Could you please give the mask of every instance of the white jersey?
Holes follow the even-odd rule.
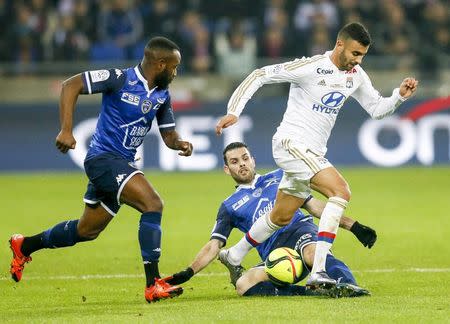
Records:
[[[286,111],[275,135],[276,137],[292,138],[301,142],[316,154],[325,155],[327,142],[338,115],[348,97],[353,96],[369,114],[373,118],[379,119],[391,114],[405,99],[400,96],[398,88],[394,89],[392,96],[386,98],[381,96],[378,91],[374,89],[369,78],[365,72],[359,65],[348,71],[340,71],[330,59],[331,51],[318,55],[308,58],[304,58],[280,64],[267,66],[253,71],[239,86],[234,92],[228,103],[228,113],[239,116],[243,110],[247,102],[260,87],[265,84],[285,82],[291,82]]]

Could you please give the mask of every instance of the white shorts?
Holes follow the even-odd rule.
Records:
[[[317,155],[307,148],[304,144],[289,138],[282,138],[274,137],[272,141],[272,146],[273,156],[276,163],[284,172],[283,177],[278,188],[285,193],[304,199],[305,199],[311,194],[310,179],[317,173],[322,170],[334,166],[323,156]]]

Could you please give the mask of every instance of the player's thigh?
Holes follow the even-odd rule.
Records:
[[[265,265],[261,264],[259,265],[254,267],[245,272],[238,280],[236,283],[236,290],[239,295],[243,295],[246,291],[260,282],[266,281],[270,279],[268,277],[264,270],[264,266]]]
[[[284,225],[290,222],[294,214],[304,203],[305,199],[295,196],[291,194],[288,194],[280,190],[278,190],[276,199],[274,207],[271,214],[271,221],[279,225]]]
[[[337,169],[333,167],[329,167],[320,171],[312,177],[311,182],[311,187],[315,190],[321,193],[328,198],[337,196],[342,198],[348,201],[351,195],[349,186],[345,178],[341,175]]]
[[[144,212],[153,211],[162,212],[163,206],[163,202],[159,194],[146,178],[140,173],[136,173],[138,174],[133,175],[125,185],[121,193],[120,201],[134,208],[143,213]]]
[[[88,238],[93,239],[97,237],[106,227],[113,218],[113,216],[104,208],[99,204],[90,206],[86,204],[83,214],[78,223],[77,228],[78,235],[84,238]]]
[[[315,174],[333,165],[323,156],[315,153],[305,144],[295,139],[287,138],[282,138],[274,136],[272,143],[272,150],[274,159],[278,166],[284,170],[285,172],[298,174],[298,177],[307,180],[311,179]]]
[[[283,169],[284,172],[282,180],[280,181],[279,190],[292,195],[305,199],[311,194],[311,187],[310,180],[318,173],[325,169],[333,166],[325,157],[315,154],[302,143],[296,140],[285,138],[281,138],[273,137],[273,156],[278,166]]]

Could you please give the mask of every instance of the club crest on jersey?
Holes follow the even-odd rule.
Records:
[[[253,197],[257,198],[261,196],[262,192],[262,188],[257,188],[252,194]]]
[[[346,87],[348,88],[352,88],[353,86],[353,79],[352,77],[348,77],[346,83]]]
[[[321,99],[322,104],[323,104],[328,107],[335,108],[333,107],[338,107],[345,99],[345,95],[340,92],[336,91],[332,92],[331,92],[324,95]]]
[[[152,108],[152,102],[149,100],[144,100],[141,106],[141,110],[143,114],[145,114],[149,112]]]

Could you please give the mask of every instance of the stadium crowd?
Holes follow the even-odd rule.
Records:
[[[349,21],[361,21],[367,26],[373,37],[371,55],[387,55],[403,59],[395,61],[395,67],[415,67],[430,69],[438,63],[438,56],[450,52],[450,38],[449,7],[444,0],[383,0],[369,1],[347,0],[232,0],[222,1],[200,0],[105,0],[0,0],[0,18],[4,29],[0,35],[0,63],[28,64],[36,62],[69,61],[139,60],[146,41],[152,36],[163,35],[176,41],[182,49],[183,59],[182,72],[200,74],[215,71],[225,75],[241,76],[258,65],[258,58],[276,59],[281,57],[310,56],[331,49],[338,28]]]

